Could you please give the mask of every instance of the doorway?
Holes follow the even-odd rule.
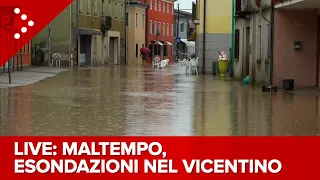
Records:
[[[80,65],[91,65],[91,36],[89,35],[81,35],[80,38],[80,57],[84,57],[84,59],[81,58],[80,61]]]
[[[109,48],[109,63],[112,64],[119,64],[118,61],[119,63],[118,56],[119,58],[118,53],[118,37],[110,37]]]
[[[93,60],[92,64],[95,65],[97,65],[97,54],[98,54],[97,50],[98,50],[97,38],[95,35],[93,38]]]
[[[246,31],[243,32],[243,35],[246,35],[242,37],[245,37],[244,42],[245,42],[244,47],[245,47],[244,60],[242,64],[243,68],[242,66],[242,70],[243,78],[244,78],[249,75],[249,66],[250,50],[250,27],[248,27],[247,26]]]

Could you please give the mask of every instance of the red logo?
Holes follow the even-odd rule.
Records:
[[[44,28],[51,21],[70,4],[73,0],[57,0],[53,1],[33,0],[12,0],[8,1],[1,1],[0,4],[0,67],[8,61],[12,57],[26,44]]]

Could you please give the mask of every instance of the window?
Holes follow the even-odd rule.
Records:
[[[136,25],[136,29],[138,26],[138,13],[136,13],[135,21]]]
[[[184,32],[184,23],[181,22],[180,25],[180,32]]]
[[[136,56],[137,58],[139,53],[137,52],[139,52],[138,48],[138,44],[136,44]]]
[[[109,1],[109,16],[113,17],[112,16],[112,8],[111,1]]]
[[[87,1],[87,15],[90,15],[91,13],[91,1]]]
[[[172,14],[174,14],[174,5],[172,5]]]
[[[167,13],[170,13],[170,5],[171,4],[167,3]]]
[[[149,26],[150,30],[149,28],[150,31],[150,34],[153,34],[153,25],[152,20],[150,20],[149,24],[150,28]]]
[[[165,23],[163,23],[163,27],[162,30],[164,36],[165,34]]]
[[[121,15],[120,18],[121,16],[121,21],[125,20],[124,19],[123,14],[124,16],[124,4],[121,4],[121,5],[120,9],[121,7],[120,11]]]
[[[94,9],[93,8],[94,16],[98,16],[98,5],[97,0],[94,0],[94,5],[93,7]]]
[[[237,12],[241,11],[241,2],[242,4],[241,0],[236,0],[236,12]]]
[[[155,2],[154,5],[154,10],[157,10],[157,0],[153,1]]]
[[[150,0],[150,9],[152,9],[152,6],[153,2],[152,4],[153,0]]]
[[[154,22],[154,33],[152,33],[156,35],[157,33],[157,22]]]
[[[118,6],[118,4],[117,3],[113,4],[115,5],[114,8],[115,12],[114,10],[115,14],[114,12],[115,20],[119,19],[118,18],[118,15],[117,17],[118,11],[117,12]]]
[[[168,56],[168,45],[164,45],[163,48],[164,52],[164,56]]]
[[[240,42],[240,31],[241,30],[237,29],[235,31],[235,44],[234,51],[235,59],[239,59],[239,50],[240,46],[239,48]]]
[[[80,0],[79,3],[79,14],[83,14],[84,6],[84,0]]]
[[[130,21],[129,23],[130,20],[129,17],[129,13],[127,12],[126,12],[126,26],[129,26],[130,25]]]
[[[167,22],[167,36],[169,36],[169,24]]]
[[[174,32],[174,28],[172,23],[171,28],[171,36],[173,36]]]
[[[33,53],[31,52],[32,50],[32,42],[29,42],[29,54]]]
[[[158,30],[160,36],[161,33],[161,22],[159,22],[158,25]]]
[[[145,28],[145,14],[142,14],[142,28]]]
[[[166,10],[165,2],[163,2],[163,12],[167,11]]]
[[[159,10],[160,12],[161,10],[161,5],[162,7],[161,2],[160,0],[159,1],[159,8],[158,6]]]

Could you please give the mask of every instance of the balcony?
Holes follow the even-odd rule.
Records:
[[[200,6],[200,5],[198,0],[197,0],[196,4],[194,1],[192,4],[192,12],[193,24],[198,25],[200,24],[200,13],[199,15],[200,9],[199,10]]]
[[[246,5],[243,1],[245,0],[235,0],[235,10],[236,8],[235,12],[235,16],[236,18],[240,18],[247,19],[248,17],[252,12],[248,7],[247,4]]]

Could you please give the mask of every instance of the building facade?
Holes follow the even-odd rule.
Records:
[[[268,84],[270,80],[269,77],[270,77],[271,41],[271,33],[270,29],[271,19],[271,0],[265,0],[261,5],[259,0],[235,0],[235,31],[234,64],[234,77],[240,79],[244,78],[249,75],[252,83]],[[262,11],[260,11],[260,7],[262,7]]]
[[[320,57],[320,21],[319,17],[320,13],[320,0],[304,0],[294,1],[285,0],[283,1],[275,2],[274,9],[274,35],[273,42],[274,46],[273,53],[273,72],[272,76],[273,84],[282,87],[282,81],[286,79],[294,79],[295,88],[304,87],[319,87],[320,81],[319,73]]]
[[[196,0],[196,11],[193,11],[196,15],[194,22],[197,26],[196,31],[196,54],[199,59],[199,65],[202,70],[202,73],[208,73],[212,74],[214,65],[218,60],[218,51],[223,51],[230,52],[232,35],[232,0]]]
[[[151,63],[154,56],[160,56],[161,59],[169,59],[171,63],[173,59],[173,54],[174,50],[173,47],[174,39],[173,35],[174,13],[174,4],[175,0],[140,0],[138,1],[146,3],[149,7],[146,14],[146,46],[152,51],[147,59],[147,63]]]
[[[188,12],[175,9],[174,16],[175,20],[174,27],[174,38],[175,36],[174,48],[176,52],[178,51],[183,55],[191,55],[189,54],[195,53],[195,41],[188,41],[188,39],[195,31],[195,26],[193,23],[192,19],[193,19],[192,15],[193,14]],[[178,27],[179,24],[179,29]],[[178,41],[179,38],[179,43]]]
[[[126,64],[125,40],[125,32],[126,28],[125,23],[125,0],[74,0],[72,4],[56,17],[51,23],[51,53],[60,53],[64,61],[70,60],[71,54],[75,54],[77,59],[75,62],[79,65],[85,65],[116,64]],[[34,44],[39,44],[42,42],[48,44],[49,25],[33,39]],[[111,21],[111,29],[104,34],[101,31],[101,24],[105,22],[110,16]],[[48,45],[44,51],[48,55]],[[48,59],[47,55],[44,59]]]
[[[319,35],[320,31],[319,16],[320,2],[316,0],[289,1],[271,0],[262,1],[258,0],[235,0],[236,13],[235,34],[235,54],[234,75],[238,78],[243,78],[248,75],[250,76],[250,81],[263,84],[270,84],[283,88],[283,80],[293,79],[295,88],[310,87],[319,87],[320,81],[319,64],[320,44]]]
[[[142,58],[140,55],[140,49],[145,47],[146,39],[145,40],[146,30],[146,9],[149,7],[145,4],[140,2],[136,3],[130,3],[127,5],[128,13],[127,15],[128,19],[127,26],[128,40],[127,44],[128,50],[128,64],[132,64],[139,65],[143,64]]]

